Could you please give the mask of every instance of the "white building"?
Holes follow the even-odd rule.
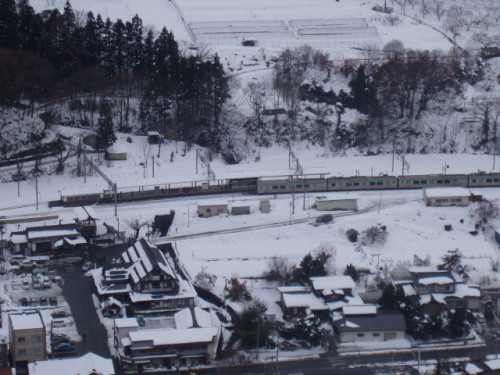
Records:
[[[101,357],[93,353],[88,353],[83,356],[78,358],[71,358],[54,360],[40,361],[28,364],[29,375],[112,375],[116,374],[112,360]]]
[[[470,197],[471,195],[470,190],[462,187],[451,187],[449,188],[429,188],[423,189],[423,198],[427,206],[445,207],[454,206],[468,206],[470,202]]]
[[[315,208],[319,211],[340,210],[358,210],[357,202],[357,198],[353,196],[349,196],[339,196],[334,198],[325,196],[315,196],[315,202],[313,206]]]

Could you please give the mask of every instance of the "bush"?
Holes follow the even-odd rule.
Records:
[[[289,262],[288,258],[283,257],[279,256],[280,257],[273,257],[267,261],[267,265],[268,269],[264,273],[264,277],[269,281],[276,281],[280,285],[286,285],[290,283],[293,279],[293,268]]]
[[[251,295],[246,286],[246,282],[241,283],[237,277],[232,277],[228,282],[228,284],[225,288],[226,294],[225,298],[236,302],[239,301],[248,301],[252,299]]]
[[[387,237],[387,233],[384,227],[378,225],[370,227],[363,232],[364,243],[368,245],[371,245],[377,243],[383,243],[385,242]]]

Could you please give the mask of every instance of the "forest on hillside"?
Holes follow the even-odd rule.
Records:
[[[139,134],[152,130],[159,131],[165,138],[203,146],[229,156],[232,163],[244,158],[243,145],[265,146],[301,142],[319,145],[336,152],[352,148],[364,153],[379,153],[396,148],[401,152],[496,152],[500,102],[496,94],[500,79],[498,72],[490,68],[480,54],[457,47],[448,52],[409,50],[398,40],[389,41],[381,50],[365,48],[361,59],[333,61],[327,53],[307,47],[282,50],[277,56],[262,57],[273,72],[269,81],[254,81],[243,85],[225,71],[217,54],[211,55],[202,47],[181,48],[171,32],[164,28],[158,32],[144,25],[138,15],[128,21],[104,19],[99,15],[75,13],[68,0],[62,12],[57,9],[36,13],[27,0],[0,0],[0,136],[0,158],[7,159],[26,149],[50,140],[48,128],[53,124],[63,124],[95,130],[102,149],[114,143],[114,131]],[[469,87],[480,93],[475,100],[465,96]],[[245,105],[234,99],[236,90],[243,93]],[[447,126],[453,114],[458,119],[453,126]],[[332,82],[345,82],[342,89]]]

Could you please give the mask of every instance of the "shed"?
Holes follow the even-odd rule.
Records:
[[[262,213],[270,213],[271,209],[270,199],[266,199],[268,198],[264,199],[261,199],[260,201],[259,208]]]
[[[250,214],[250,206],[246,205],[234,206],[234,204],[231,208],[231,214],[234,215],[246,215]]]
[[[209,217],[221,214],[228,214],[229,212],[227,202],[214,202],[205,204],[201,205],[198,205],[198,207],[197,212],[199,217]]]
[[[148,131],[147,134],[147,139],[149,144],[159,144],[161,141],[161,137],[159,132],[157,131]]]
[[[315,202],[313,206],[315,208],[319,211],[338,210],[357,210],[357,198],[353,197],[346,197],[332,198],[325,196],[315,196]]]
[[[107,148],[106,152],[105,153],[105,159],[108,160],[127,160],[127,152],[125,148],[121,146],[115,145],[112,146]]]
[[[469,205],[471,193],[468,189],[461,187],[451,187],[449,188],[429,188],[423,189],[423,198],[427,206],[442,207],[456,206],[460,206],[464,207]]]

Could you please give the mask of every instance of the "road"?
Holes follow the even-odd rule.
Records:
[[[91,352],[106,358],[110,358],[110,352],[107,343],[107,333],[98,316],[92,298],[92,287],[90,278],[85,277],[83,273],[79,270],[79,265],[72,265],[65,268],[61,273],[65,283],[62,287],[63,293],[70,307],[79,333],[82,338],[81,342],[77,343],[77,353],[81,355]]]

